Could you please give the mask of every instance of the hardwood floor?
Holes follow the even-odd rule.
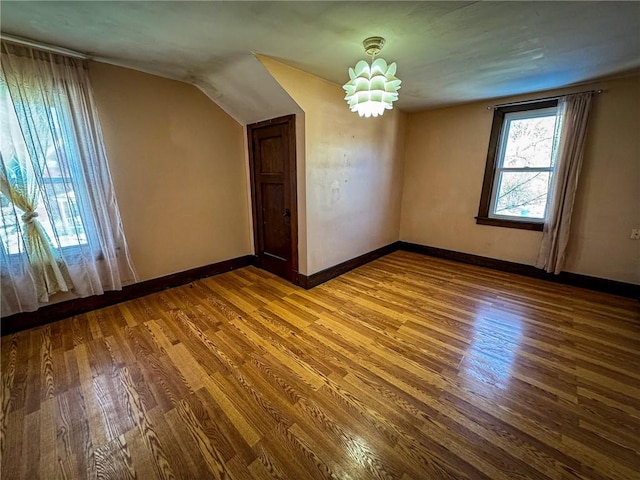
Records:
[[[640,307],[636,301],[403,252],[396,252],[307,292],[256,268],[249,267],[35,329],[2,338],[1,479],[107,478],[354,479],[640,479]]]

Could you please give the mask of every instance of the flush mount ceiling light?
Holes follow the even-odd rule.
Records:
[[[397,66],[395,62],[388,65],[383,58],[375,58],[380,52],[385,43],[385,39],[381,37],[369,37],[363,41],[366,54],[372,57],[371,66],[364,60],[359,61],[354,68],[349,68],[350,81],[343,86],[346,93],[345,98],[352,112],[356,112],[362,117],[376,117],[383,114],[384,110],[393,108],[392,103],[398,99],[398,90],[402,81],[395,77]]]

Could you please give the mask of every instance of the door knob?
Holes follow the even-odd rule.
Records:
[[[283,217],[290,217],[291,215],[290,210],[287,208],[286,208],[283,213]]]

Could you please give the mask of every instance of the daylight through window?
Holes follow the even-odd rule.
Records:
[[[555,156],[559,131],[556,101],[499,108],[495,113],[483,190],[478,217],[478,223],[520,228],[541,229],[547,213],[547,205],[554,178]]]
[[[37,217],[47,235],[49,241],[54,248],[75,247],[88,244],[86,227],[92,224],[81,216],[78,204],[86,193],[82,187],[82,172],[74,157],[61,139],[54,138],[52,131],[67,131],[68,127],[64,118],[55,107],[38,105],[35,100],[28,104],[12,103],[5,83],[0,83],[0,117],[2,124],[0,131],[0,152],[3,160],[7,182],[15,189],[25,188],[32,191]],[[21,220],[22,213],[5,193],[0,192],[0,238],[7,254],[17,254],[25,251],[23,226]],[[22,135],[16,113],[23,109],[30,111],[33,130],[40,140],[42,147],[42,155],[30,155]],[[50,124],[55,127],[50,129]]]
[[[137,279],[129,255],[113,189],[96,108],[91,92],[88,64],[85,60],[44,51],[2,40],[0,44],[0,177],[0,285],[0,315],[4,317],[22,312],[33,311],[54,301],[98,295],[108,290],[117,290]]]

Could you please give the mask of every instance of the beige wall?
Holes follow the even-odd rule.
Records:
[[[490,101],[410,114],[406,142],[404,189],[400,240],[531,265],[535,263],[541,237],[541,232],[477,225],[473,217],[477,214],[493,114],[486,107]],[[602,87],[606,91],[595,98],[590,120],[585,156],[575,206],[565,271],[633,283],[640,283],[640,241],[630,239],[631,229],[640,227],[640,78],[636,76],[587,85],[573,91]],[[526,96],[519,99],[542,97],[561,91]]]
[[[266,57],[258,58],[306,113],[298,116],[298,189],[301,274],[314,273],[400,239],[411,242],[527,264],[534,264],[542,234],[537,232],[476,225],[475,220],[484,170],[492,115],[484,102],[410,114],[394,110],[377,119],[363,119],[347,110],[340,87]],[[114,183],[129,246],[141,281],[252,253],[251,224],[243,128],[193,86],[147,74],[93,62],[90,69]],[[640,284],[640,242],[628,239],[631,228],[640,228],[640,134],[640,76],[592,84],[581,88],[605,88],[605,93],[595,98],[565,271]]]
[[[300,214],[301,219],[306,216],[307,262],[305,274],[312,274],[398,240],[402,183],[402,159],[404,114],[396,110],[388,111],[381,117],[367,119],[349,111],[341,87],[312,75],[282,64],[268,57],[258,56],[264,65],[305,112],[305,146],[304,167],[306,198],[306,211]]]
[[[194,86],[123,68],[92,62],[90,71],[114,185],[128,243],[140,280],[151,279],[251,253],[250,218],[243,147],[244,140],[242,127]]]

